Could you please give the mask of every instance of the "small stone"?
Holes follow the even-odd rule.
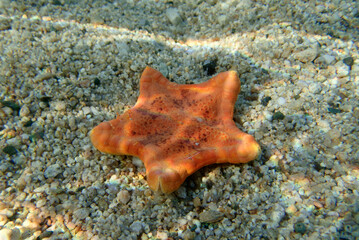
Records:
[[[56,102],[54,105],[54,108],[58,111],[62,111],[66,110],[66,103],[62,101],[58,101],[60,102]]]
[[[348,57],[343,59],[343,63],[349,67],[350,69],[353,65],[354,63],[354,61],[353,57]]]
[[[333,196],[328,196],[327,198],[326,196],[325,203],[325,207],[330,209],[335,207],[336,205],[336,198]]]
[[[27,159],[24,155],[20,155],[20,156],[15,157],[14,156],[13,161],[15,164],[20,166],[25,163]]]
[[[45,231],[41,234],[38,236],[38,240],[39,239],[49,238],[53,233],[53,231],[47,231],[49,230]]]
[[[13,217],[14,213],[14,210],[9,208],[5,208],[0,211],[0,215],[4,215],[8,218],[9,218]]]
[[[272,115],[272,120],[283,120],[285,117],[285,115],[279,111],[278,112],[274,112],[273,117]]]
[[[20,112],[21,113],[19,113],[21,117],[24,117],[29,115],[30,114],[30,110],[29,109],[25,104],[22,108],[21,106]]]
[[[83,107],[83,109],[82,110],[84,115],[87,115],[91,113],[91,108],[89,107]]]
[[[197,197],[193,199],[193,203],[194,207],[200,207],[201,205],[201,201],[199,197]]]
[[[29,140],[32,142],[36,142],[36,141],[44,138],[44,132],[36,132],[34,133],[29,136]]]
[[[277,104],[280,106],[285,104],[286,103],[286,99],[283,97],[279,97],[277,100]]]
[[[71,117],[68,119],[69,126],[71,130],[76,130],[77,128],[77,127],[76,123],[75,118]]]
[[[191,231],[192,230],[188,229],[183,233],[183,239],[186,240],[190,240],[195,239],[196,235],[196,233]]]
[[[329,107],[328,110],[329,112],[334,114],[341,113],[341,110],[339,109]]]
[[[212,210],[207,210],[209,211],[205,211],[199,214],[199,220],[202,222],[208,223],[212,223],[217,222],[223,219],[224,215],[224,214],[218,211]]]
[[[274,211],[271,214],[271,218],[272,222],[271,223],[273,228],[275,228],[279,226],[279,224],[282,220],[285,215],[285,209],[281,206],[278,204],[274,207]]]
[[[2,151],[10,156],[12,156],[16,154],[17,152],[16,148],[14,146],[10,145],[9,145],[5,147],[4,147]]]
[[[264,106],[267,106],[269,102],[272,98],[268,96],[266,97],[265,97],[261,100],[261,104]]]
[[[21,236],[21,233],[19,229],[17,228],[12,229],[4,228],[1,230],[0,231],[0,239],[3,240],[19,240]]]
[[[54,75],[54,74],[47,72],[48,73],[43,73],[36,76],[34,80],[36,83],[41,82],[45,80],[47,80],[55,76]]]
[[[0,227],[4,226],[8,221],[8,217],[6,215],[2,214],[0,214]]]
[[[89,216],[89,212],[90,213],[88,209],[86,208],[82,208],[75,210],[73,214],[74,214],[74,215],[77,219],[82,220]]]
[[[297,212],[297,209],[293,203],[292,205],[291,205],[286,209],[286,213],[291,214],[291,215]]]
[[[178,10],[179,9],[173,8],[168,8],[166,11],[166,15],[171,23],[174,25],[177,25],[181,23],[182,21],[182,19]]]
[[[143,227],[141,222],[137,220],[138,221],[134,221],[130,226],[131,231],[137,235],[137,236],[141,234],[143,231]]]
[[[295,59],[301,62],[305,63],[313,61],[317,56],[318,54],[318,50],[315,48],[308,48],[304,50],[299,52],[294,53],[293,56]]]
[[[311,93],[316,94],[320,93],[322,89],[323,88],[319,85],[321,84],[315,83],[312,84],[308,86],[310,87],[308,88]]]
[[[328,65],[329,65],[335,61],[335,57],[327,54],[326,54],[322,56],[321,56],[324,62]]]
[[[273,168],[278,167],[279,163],[279,160],[277,156],[276,155],[272,155],[266,163],[267,166]]]
[[[294,226],[294,231],[297,233],[304,234],[306,231],[306,225],[305,227],[304,223],[300,222],[299,223],[295,223]]]
[[[45,178],[54,178],[58,175],[63,171],[60,165],[56,163],[56,164],[51,165],[46,169],[44,174]]]
[[[131,197],[130,193],[126,190],[121,190],[117,195],[118,201],[119,201],[123,204],[127,204],[129,201]]]
[[[168,238],[168,234],[166,232],[162,232],[158,231],[156,235],[156,239],[157,238],[161,240],[167,240]]]

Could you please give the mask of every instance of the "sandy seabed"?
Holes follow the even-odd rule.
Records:
[[[352,1],[215,1],[133,1],[78,1],[64,0],[42,1],[0,1],[0,239],[292,239],[359,239],[359,103],[359,62],[358,58],[359,20],[358,2]],[[239,165],[216,165],[205,167],[187,179],[179,190],[169,196],[151,192],[147,184],[144,167],[137,158],[104,154],[93,148],[88,136],[89,131],[100,122],[112,119],[134,105],[138,96],[139,78],[145,66],[150,66],[160,71],[172,81],[185,84],[204,82],[219,71],[236,70],[240,76],[242,87],[235,108],[234,120],[243,131],[252,134],[262,147],[262,156],[251,163]]]

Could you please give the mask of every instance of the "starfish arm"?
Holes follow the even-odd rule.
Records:
[[[147,172],[147,180],[151,189],[165,193],[170,193],[178,189],[180,185],[184,182],[186,178],[201,168],[208,165],[222,163],[231,163],[236,164],[249,162],[257,158],[260,153],[260,148],[258,144],[251,135],[241,132],[237,128],[235,139],[231,139],[235,142],[231,144],[218,140],[217,144],[213,144],[213,147],[207,147],[194,151],[190,154],[185,155],[181,154],[168,156],[165,159],[157,154],[149,154],[146,156],[152,156],[144,161]]]
[[[217,96],[219,102],[218,109],[217,118],[223,121],[228,121],[228,120],[232,121],[233,115],[234,106],[237,99],[238,94],[240,90],[240,81],[236,72],[234,71],[224,72],[220,73],[211,79],[207,83],[212,86],[210,87],[216,91],[213,95]]]
[[[123,155],[121,154],[136,156],[141,157],[143,154],[143,147],[141,143],[137,139],[128,137],[128,134],[124,133],[123,126],[119,126],[119,119],[115,119],[110,121],[104,122],[100,124],[90,131],[90,138],[93,144],[99,151],[111,154],[118,155]],[[122,118],[127,115],[123,115],[119,117]]]
[[[140,108],[142,106],[147,103],[147,101],[161,94],[166,93],[168,86],[172,86],[174,89],[178,84],[171,82],[165,77],[162,74],[162,73],[152,68],[147,66],[141,76],[140,83],[140,94],[138,99],[134,107]]]

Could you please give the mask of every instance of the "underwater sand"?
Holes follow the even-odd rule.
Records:
[[[44,1],[0,1],[0,239],[292,239],[359,239],[359,95],[359,62],[358,58],[359,20],[358,4],[354,1],[255,1],[157,1],[80,1],[62,0]],[[208,80],[212,75],[229,70],[236,70],[240,76],[242,87],[236,104],[234,118],[240,129],[253,135],[261,146],[263,152],[260,158],[248,164],[236,165],[214,165],[203,168],[187,179],[178,191],[170,195],[163,195],[152,192],[147,185],[144,167],[136,157],[104,155],[93,147],[88,136],[89,131],[100,122],[112,119],[134,105],[139,94],[139,78],[146,65],[159,70],[172,81],[179,83],[198,83]]]

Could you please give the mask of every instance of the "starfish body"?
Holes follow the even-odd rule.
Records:
[[[237,128],[233,120],[233,110],[240,88],[240,82],[235,71],[222,72],[205,83],[182,85],[171,82],[158,71],[147,66],[140,79],[140,95],[135,106],[113,120],[101,123],[90,132],[91,141],[96,148],[103,152],[113,154],[121,154],[137,156],[144,162],[148,183],[151,189],[165,193],[170,193],[178,189],[187,177],[202,167],[213,163],[244,163],[255,159],[260,152],[260,147],[251,135],[244,133]]]

